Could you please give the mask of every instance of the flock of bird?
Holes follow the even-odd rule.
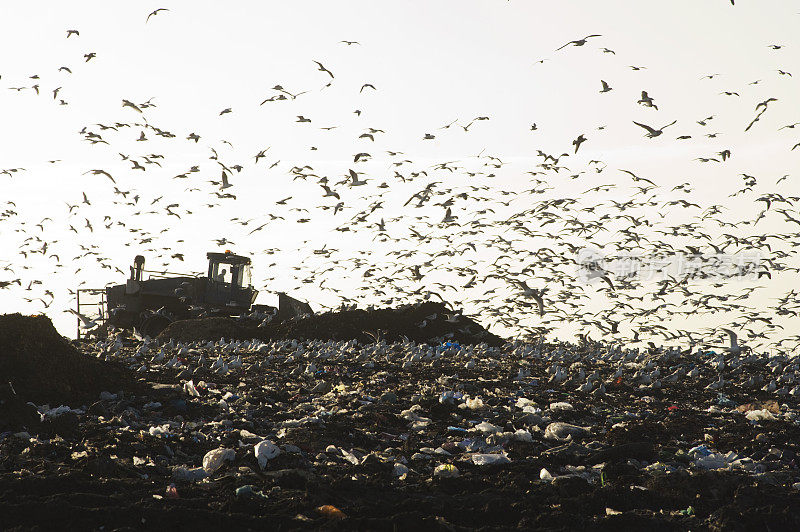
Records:
[[[0,236],[19,236],[17,257],[0,261],[0,290],[11,290],[42,313],[74,308],[74,291],[58,297],[48,285],[48,276],[67,275],[84,287],[122,282],[127,257],[107,257],[101,241],[126,234],[128,246],[159,261],[162,268],[172,270],[185,258],[181,241],[170,240],[169,224],[190,224],[212,212],[237,213],[208,243],[254,256],[257,289],[303,292],[313,305],[324,296],[345,305],[395,305],[432,298],[442,299],[484,323],[493,323],[513,335],[535,337],[559,332],[566,324],[580,337],[709,345],[729,335],[732,351],[738,350],[737,333],[746,346],[792,351],[799,346],[800,299],[792,281],[799,272],[796,251],[800,243],[800,196],[780,192],[795,187],[797,177],[789,173],[773,180],[745,173],[732,176],[715,202],[697,196],[692,182],[671,187],[642,172],[619,168],[601,160],[582,161],[578,150],[595,136],[583,132],[572,141],[573,148],[532,150],[538,162],[523,170],[485,151],[456,160],[422,163],[382,142],[388,129],[365,125],[353,141],[355,148],[346,172],[336,176],[315,169],[315,160],[287,163],[266,147],[251,155],[240,154],[228,140],[211,141],[215,134],[158,125],[156,97],[141,102],[120,96],[119,116],[104,123],[87,124],[78,131],[83,141],[120,158],[112,168],[86,163],[85,175],[98,178],[60,211],[39,220],[29,220],[15,198],[0,199]],[[261,101],[241,102],[219,111],[219,121],[239,108],[259,109],[269,105],[291,105],[299,111],[304,99],[339,82],[335,66],[309,58],[309,69],[318,72],[320,86],[289,90],[291,83],[277,82]],[[641,90],[640,99],[630,102],[652,110],[653,121],[626,123],[644,130],[649,143],[663,142],[678,119],[664,118],[650,90]],[[268,173],[290,193],[268,197],[251,218],[241,205],[259,187],[243,179],[249,171]],[[653,281],[634,271],[613,271],[608,265],[625,263],[633,255],[684,260],[693,267],[668,273],[665,265],[655,268]],[[800,123],[790,119],[791,103],[781,110],[791,123],[767,122],[766,111],[784,102],[772,97],[752,104],[754,116],[742,129],[774,127],[784,140]],[[418,140],[426,143],[451,134],[475,134],[493,117],[481,115],[421,131]],[[570,53],[618,54],[601,45],[606,37],[594,33],[554,48],[555,58]],[[267,233],[294,232],[306,239],[294,250],[264,247]],[[171,183],[189,183],[182,193],[172,197],[159,186],[143,187],[145,173]],[[9,87],[13,96],[41,90],[50,80],[31,74],[25,83]],[[276,286],[275,276],[258,278],[280,262],[293,277],[291,286]],[[702,163],[727,164],[735,151],[729,148],[696,157]],[[35,173],[19,166],[0,169],[0,179],[36,179]],[[690,125],[712,140],[721,134],[704,132],[717,117],[709,115]],[[605,260],[580,262],[580,252],[598,244]],[[380,91],[374,84],[361,80],[353,86],[358,98]],[[182,156],[188,146],[203,149],[207,156],[191,161]],[[310,224],[327,239],[320,248],[302,224]],[[171,16],[166,8],[149,12],[145,24]],[[316,128],[315,119],[300,113],[294,124]],[[348,118],[356,123],[369,117],[363,105]],[[600,80],[600,99],[616,89],[607,80]],[[27,264],[39,254],[48,266],[43,271]],[[60,105],[67,105],[59,85],[50,91]],[[724,328],[696,325],[705,319],[723,321]],[[70,237],[47,238],[58,226],[66,229]],[[747,93],[740,88],[719,93],[722,99]],[[342,40],[335,45],[348,48],[363,46],[359,41]],[[184,171],[165,176],[167,161]],[[685,141],[699,136],[688,130],[674,139]],[[77,59],[86,64],[98,56],[90,51]],[[81,39],[79,29],[68,29],[66,39]],[[795,137],[784,148],[800,155]],[[776,298],[758,297],[776,288],[782,293]],[[775,229],[770,233],[758,232],[755,225],[761,224]],[[586,181],[584,192],[564,193]],[[749,206],[750,211],[729,207],[733,201]],[[61,66],[58,75],[72,75],[71,66]],[[775,76],[787,80],[792,74],[781,68]],[[370,161],[385,163],[387,169],[376,171]],[[319,129],[331,134],[339,126],[327,125]],[[530,128],[537,136],[544,128],[534,123]],[[758,257],[751,263],[739,261],[744,255]]]

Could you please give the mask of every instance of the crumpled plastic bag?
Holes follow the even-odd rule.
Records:
[[[760,410],[766,410],[774,414],[780,414],[780,407],[777,401],[773,400],[768,400],[763,402],[756,402],[744,404],[737,407],[736,410],[740,412],[745,413],[749,411]]]
[[[171,428],[169,424],[162,424],[164,425],[153,426],[148,429],[148,433],[152,436],[167,436],[171,435]]]
[[[773,420],[777,419],[773,413],[766,409],[759,410],[751,410],[746,412],[745,416],[748,420],[752,421]]]
[[[488,465],[503,464],[510,463],[511,459],[504,453],[500,453],[496,454],[472,454],[472,463],[479,466]]]
[[[203,479],[209,476],[209,474],[204,468],[194,468],[190,469],[183,467],[177,467],[173,469],[172,478],[179,481],[195,482]]]
[[[440,478],[456,478],[460,476],[460,472],[456,466],[451,464],[440,464],[434,468],[434,476]]]
[[[207,452],[203,459],[203,468],[208,474],[212,474],[220,468],[226,460],[231,461],[235,460],[236,454],[233,449],[219,448]]]
[[[480,409],[484,407],[484,403],[480,397],[474,398],[467,398],[465,402],[467,408],[474,410]]]
[[[484,433],[491,433],[502,432],[501,428],[486,421],[484,421],[474,426],[476,429]]]
[[[281,452],[280,448],[272,442],[268,440],[263,440],[254,446],[254,453],[258,461],[259,465],[263,470],[266,466],[268,461],[278,456]]]
[[[46,405],[40,408],[40,415],[42,422],[47,418],[54,418],[60,416],[61,414],[68,413],[74,411],[68,406],[62,405],[58,407],[54,408],[50,408]],[[76,413],[84,413],[79,410],[75,410]]]
[[[193,382],[193,380],[189,380],[188,382],[184,383],[184,390],[189,396],[196,397],[200,397],[200,394],[196,388]]]
[[[547,439],[563,441],[571,437],[574,438],[586,436],[590,433],[587,428],[562,422],[552,422],[546,428],[544,434],[544,438]]]
[[[533,440],[532,434],[528,430],[522,429],[518,429],[512,434],[512,439],[517,441],[528,442],[532,442]]]

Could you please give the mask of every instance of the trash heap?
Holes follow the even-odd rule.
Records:
[[[313,339],[162,341],[119,336],[82,346],[86,360],[118,363],[150,386],[137,393],[118,393],[111,387],[74,408],[38,409],[43,418],[75,417],[71,429],[43,434],[28,426],[0,434],[0,529],[55,522],[69,523],[71,528],[205,528],[224,525],[241,529],[283,528],[386,529],[392,528],[485,529],[800,530],[800,384],[800,365],[795,357],[657,348],[640,351],[615,344],[507,343],[499,346],[381,340],[368,343],[351,340]]]
[[[280,321],[276,319],[265,322],[240,322],[225,318],[206,318],[173,322],[159,335],[159,339],[180,341],[215,340],[220,338],[237,339],[257,338],[263,340],[299,339],[306,340],[355,340],[364,344],[381,340],[392,342],[406,340],[438,344],[448,341],[460,344],[481,344],[499,347],[504,341],[473,320],[449,309],[443,302],[425,302],[396,308],[339,310]]]

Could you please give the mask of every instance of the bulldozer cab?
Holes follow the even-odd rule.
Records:
[[[248,309],[255,299],[257,292],[251,287],[251,262],[250,258],[234,254],[227,251],[223,253],[210,252],[206,254],[209,261],[208,274],[208,285],[206,293],[206,301],[211,304],[231,308],[239,307]]]

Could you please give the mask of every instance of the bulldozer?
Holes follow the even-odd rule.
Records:
[[[278,319],[285,319],[313,313],[311,307],[306,303],[279,292],[277,308],[266,305],[254,305],[258,292],[251,284],[251,258],[224,251],[207,253],[208,267],[206,275],[176,274],[144,270],[145,258],[137,254],[130,269],[130,276],[124,284],[115,285],[92,291],[101,295],[100,312],[107,325],[128,329],[135,328],[142,334],[154,337],[174,321],[207,316],[248,317],[262,318],[266,316],[273,316]],[[78,305],[79,314],[81,305],[79,296]]]

